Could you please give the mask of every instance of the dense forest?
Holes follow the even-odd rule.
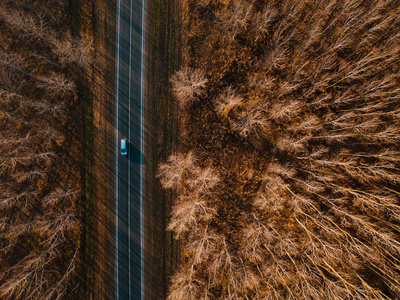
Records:
[[[159,177],[163,186],[175,195],[169,226],[181,248],[180,265],[171,278],[168,300],[209,299],[400,299],[400,1],[392,0],[182,0],[182,67],[174,76],[171,83],[174,96],[179,105],[180,138],[179,151],[159,165]]]
[[[5,0],[0,2],[0,186],[0,299],[74,299],[74,292],[81,283],[74,279],[81,263],[80,246],[82,239],[81,209],[82,143],[84,128],[79,89],[90,61],[90,43],[71,31],[67,1],[23,0]]]

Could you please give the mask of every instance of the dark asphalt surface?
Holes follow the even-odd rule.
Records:
[[[143,299],[143,263],[142,234],[143,180],[142,176],[143,170],[143,75],[144,68],[143,63],[143,42],[142,35],[144,31],[143,8],[145,0],[117,0],[116,76],[116,170],[116,258],[116,299]],[[123,137],[128,139],[128,156],[121,156],[120,141]]]

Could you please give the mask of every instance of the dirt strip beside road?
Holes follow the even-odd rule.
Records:
[[[175,151],[178,144],[178,108],[172,97],[170,87],[170,78],[179,65],[180,57],[180,2],[176,0],[154,0],[147,3],[146,59],[147,73],[146,71],[145,94],[146,103],[145,112],[145,130],[144,134],[145,146],[145,184],[144,225],[145,299],[166,299],[167,295],[169,280],[177,265],[179,254],[178,248],[171,232],[166,232],[166,227],[169,217],[173,195],[164,191],[156,178],[157,166],[160,161],[165,161],[167,157]]]
[[[114,114],[115,72],[114,48],[115,42],[115,1],[97,0],[94,7],[95,23],[95,36],[94,40],[96,52],[96,63],[94,68],[93,103],[93,122],[94,126],[93,155],[94,162],[93,203],[93,237],[94,264],[93,271],[93,299],[114,299],[114,293],[114,249],[114,188],[113,167],[114,163],[113,148],[114,134],[113,119]]]

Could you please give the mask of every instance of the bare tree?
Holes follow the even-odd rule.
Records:
[[[270,28],[271,27],[273,22],[278,18],[279,14],[277,9],[270,4],[268,6],[268,3],[266,7],[263,12],[258,12],[255,18],[254,24],[256,33],[255,37],[256,41],[258,39],[263,35],[269,32]]]
[[[79,66],[83,68],[88,68],[93,61],[92,53],[93,49],[92,42],[87,40],[84,38],[80,38],[74,39],[69,35],[62,40],[60,39],[55,39],[52,41],[53,47],[53,52],[59,57],[62,64],[66,64],[75,63]]]
[[[189,269],[184,269],[176,273],[171,280],[171,289],[170,287],[171,292],[167,298],[169,300],[194,300],[198,299],[198,295],[200,290],[204,283],[199,280],[196,276],[196,272],[194,268],[187,268]]]
[[[57,188],[53,191],[48,194],[44,199],[44,206],[47,207],[52,208],[56,207],[61,204],[63,204],[66,202],[72,202],[73,198],[77,196],[78,192],[78,191],[75,190],[68,186],[67,186],[63,188]]]
[[[248,261],[255,264],[259,264],[263,262],[265,258],[266,253],[265,252],[264,246],[268,246],[276,240],[276,233],[269,229],[263,224],[258,220],[256,219],[254,223],[249,224],[246,228],[243,229],[242,237],[244,246],[241,250],[243,257]]]
[[[76,93],[76,86],[74,82],[65,78],[66,77],[62,74],[53,73],[50,75],[42,76],[38,76],[37,79],[41,82],[38,86],[38,87],[46,89],[50,94],[51,95],[64,95],[68,92]]]
[[[289,54],[289,49],[286,48],[282,49],[278,48],[271,52],[271,54],[266,63],[269,65],[269,69],[272,70],[281,70],[285,68],[286,66]]]
[[[37,195],[39,194],[38,191],[33,190],[35,191],[24,191],[18,194],[19,193],[12,192],[2,193],[2,197],[0,200],[0,207],[4,210],[9,210],[13,208],[18,205],[23,207],[28,208],[32,205],[33,200],[36,199]]]
[[[48,300],[53,299],[57,300],[61,299],[65,296],[67,289],[68,285],[68,281],[72,275],[74,270],[75,270],[77,262],[77,257],[78,251],[76,251],[74,255],[70,261],[67,269],[61,276],[58,280],[56,284],[55,284],[47,290],[45,294],[44,299]]]
[[[287,152],[293,155],[299,155],[305,152],[309,141],[311,139],[308,135],[299,137],[295,136],[289,136],[285,134],[283,134],[281,138],[277,141],[276,145],[278,149],[282,151]]]
[[[199,193],[203,195],[209,194],[211,190],[215,187],[220,180],[214,169],[211,167],[201,168],[195,164],[196,160],[197,160],[192,152],[189,153],[172,155],[168,158],[167,162],[160,165],[159,168],[158,175],[164,188],[177,188],[185,186],[190,186],[195,194]]]
[[[290,118],[294,117],[301,109],[303,104],[298,101],[291,101],[289,102],[283,102],[274,104],[269,110],[268,112],[269,116],[272,120],[281,121],[286,121],[290,120]]]
[[[264,110],[262,106],[258,106],[254,106],[246,107],[246,109],[235,114],[235,117],[231,121],[231,126],[232,130],[237,132],[240,136],[246,137],[252,134],[256,135],[258,138],[259,134],[268,123],[264,117]]]
[[[19,30],[21,37],[28,38],[34,38],[47,41],[48,42],[54,38],[54,33],[47,25],[44,20],[43,16],[38,15],[35,17],[29,14],[23,14],[15,10],[9,10],[2,8],[0,12],[0,18],[8,24],[14,29]]]
[[[158,176],[164,188],[176,188],[182,183],[184,179],[188,177],[194,168],[196,159],[193,153],[191,152],[185,154],[179,153],[175,155],[171,155],[168,159],[166,163],[160,164],[158,171]]]
[[[41,163],[50,164],[52,160],[55,156],[55,152],[44,152],[40,153],[25,153],[24,155],[14,156],[4,156],[0,157],[0,169],[9,170],[15,170],[17,167],[24,166],[26,167],[35,164]]]
[[[243,30],[247,28],[249,19],[250,19],[253,6],[247,1],[238,1],[234,0],[230,5],[228,5],[226,9],[221,12],[218,12],[217,16],[219,19],[219,23],[222,29],[226,32],[228,32],[231,39],[234,40],[238,34]]]
[[[232,86],[229,86],[215,101],[216,111],[223,117],[227,117],[232,109],[241,105],[243,101],[243,97],[240,96]]]
[[[30,65],[23,56],[19,54],[9,53],[0,52],[0,67],[6,69],[4,70],[9,69],[10,71],[19,72],[27,74],[26,70],[29,65],[30,67]]]
[[[204,72],[200,70],[187,67],[181,69],[172,77],[171,82],[172,82],[174,95],[182,107],[186,106],[192,102],[198,100],[200,96],[204,95],[206,85],[208,81],[205,76]]]
[[[197,191],[202,195],[207,195],[212,194],[212,191],[217,185],[220,181],[220,177],[216,173],[215,169],[209,166],[205,168],[198,168],[193,170],[194,175],[192,180],[188,182],[189,185],[193,187],[195,191]]]
[[[181,197],[178,204],[174,205],[172,209],[172,216],[169,224],[167,228],[175,232],[175,237],[179,239],[188,232],[197,231],[201,230],[205,226],[213,219],[216,214],[216,209],[211,208],[207,205],[206,201],[198,198],[198,194],[193,196]]]

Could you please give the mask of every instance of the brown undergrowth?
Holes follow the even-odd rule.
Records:
[[[188,1],[184,24],[185,64],[172,80],[175,97],[180,104],[181,140],[179,151],[159,166],[159,177],[164,187],[177,192],[169,227],[182,244],[183,254],[180,268],[173,277],[168,299],[399,299],[400,289],[400,221],[399,190],[400,80],[399,73],[400,51],[400,6],[398,1],[379,0],[373,1],[348,0],[344,1],[233,1],[209,0],[205,1]]]
[[[0,163],[0,299],[80,299],[85,283],[80,274],[83,263],[81,249],[84,241],[82,224],[86,175],[85,162],[87,125],[86,104],[82,100],[85,77],[90,61],[90,42],[70,31],[68,1],[2,1],[0,8]]]

